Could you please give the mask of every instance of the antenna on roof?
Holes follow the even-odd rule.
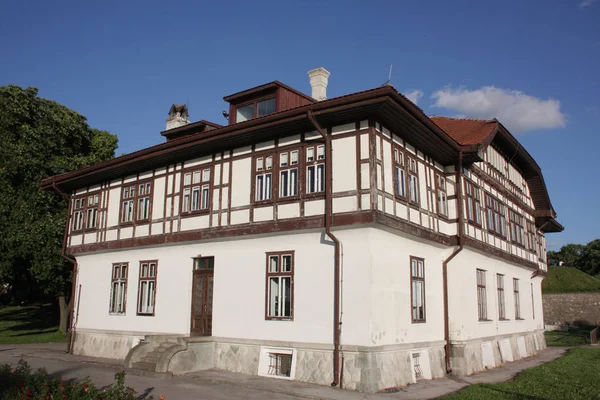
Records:
[[[380,86],[391,86],[392,69],[393,65],[391,63],[390,65],[389,73],[388,78],[388,80],[382,85]]]

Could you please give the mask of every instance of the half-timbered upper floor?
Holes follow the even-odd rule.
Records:
[[[230,102],[229,125],[221,126],[204,120],[188,124],[186,106],[174,106],[170,111],[169,130],[162,132],[168,142],[84,169],[46,179],[41,185],[70,195],[70,212],[66,247],[69,253],[78,254],[104,250],[293,230],[322,228],[325,220],[326,202],[330,202],[334,226],[375,223],[412,235],[447,245],[462,244],[473,246],[535,269],[545,269],[545,232],[560,230],[538,165],[498,121],[456,120],[438,117],[431,119],[393,88],[388,86],[327,100],[317,100],[276,82],[224,97]],[[331,181],[327,180],[326,167],[331,166]],[[331,151],[326,150],[326,139],[331,141]]]

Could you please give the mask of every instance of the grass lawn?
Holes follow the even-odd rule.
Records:
[[[594,327],[583,327],[579,328],[575,327],[570,327],[567,332],[553,331],[546,331],[545,334],[546,342],[548,346],[578,346],[588,344],[590,343],[590,332]]]
[[[441,398],[440,399],[463,400],[523,399],[539,400],[552,399],[558,399],[583,400],[600,399],[600,349],[590,348],[575,348],[569,350],[565,356],[552,362],[524,371],[511,381],[495,384],[480,384],[472,385],[456,393]]]
[[[0,306],[0,344],[46,343],[55,342],[66,342],[66,337],[58,332],[58,317],[54,315],[50,306],[28,306],[24,307],[6,306]]]
[[[600,279],[596,278],[581,271],[573,267],[552,267],[548,269],[548,273],[542,283],[542,294],[577,292],[600,292]]]

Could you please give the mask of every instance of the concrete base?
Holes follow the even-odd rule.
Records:
[[[138,344],[140,340],[144,338],[143,334],[137,334],[134,332],[129,332],[85,331],[76,331],[74,338],[72,352],[76,355],[118,359],[124,359],[132,348]]]
[[[534,355],[546,348],[545,338],[543,329],[533,332],[523,333],[482,338],[460,342],[451,342],[451,363],[453,375],[462,376],[470,375],[474,373],[497,367],[507,362],[511,362]]]

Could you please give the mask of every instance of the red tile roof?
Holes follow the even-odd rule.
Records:
[[[498,126],[498,122],[496,119],[488,120],[462,119],[437,116],[433,116],[429,118],[439,127],[443,130],[458,143],[463,146],[467,146],[482,143],[491,135]]]

